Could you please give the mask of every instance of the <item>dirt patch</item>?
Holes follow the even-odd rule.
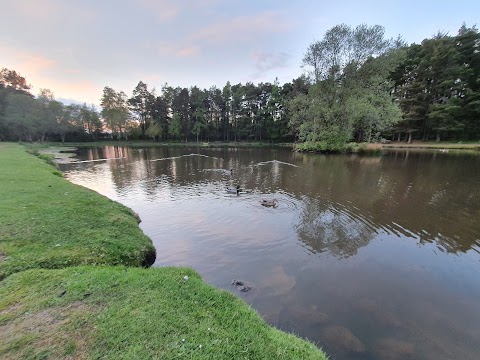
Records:
[[[15,346],[11,346],[25,338],[31,339],[28,343],[35,352],[49,351],[53,357],[79,359],[86,358],[87,354],[82,353],[87,349],[87,335],[93,329],[83,329],[81,334],[68,327],[68,323],[72,322],[72,318],[83,313],[91,313],[91,309],[86,305],[80,302],[75,302],[66,306],[50,308],[33,313],[27,311],[19,313],[19,307],[13,306],[3,311],[5,313],[15,313],[19,314],[13,319],[0,327],[0,350],[7,352],[7,357],[13,359],[22,358],[22,353],[16,353]],[[71,356],[68,352],[72,352]]]
[[[6,254],[0,251],[0,262],[7,260],[7,258],[8,258]]]

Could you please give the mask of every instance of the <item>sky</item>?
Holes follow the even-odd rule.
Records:
[[[124,0],[0,0],[2,15],[0,26],[0,66],[17,71],[33,86],[32,91],[35,95],[43,87],[53,91],[57,99],[67,102],[72,101],[99,104],[103,89],[106,85],[129,95],[140,80],[159,91],[166,82],[171,86],[210,88],[212,85],[222,89],[228,80],[233,84],[251,82],[272,82],[277,78],[282,84],[300,76],[302,59],[307,48],[314,40],[321,40],[325,32],[336,25],[344,23],[353,27],[362,24],[384,26],[387,39],[400,35],[409,43],[418,43],[440,31],[455,35],[464,22],[469,26],[476,25],[480,18],[480,1],[405,0],[401,1],[379,0],[346,0],[337,2],[321,0]]]

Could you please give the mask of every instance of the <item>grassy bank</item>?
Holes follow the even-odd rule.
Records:
[[[2,169],[0,176],[0,280],[12,273],[34,268],[61,268],[67,266],[90,264],[103,264],[135,266],[147,265],[154,260],[155,250],[149,238],[143,234],[130,210],[124,206],[83,187],[74,185],[62,178],[60,172],[45,162],[27,153],[21,145],[0,142],[0,162]]]
[[[410,143],[400,142],[390,142],[392,143],[382,145],[383,148],[408,148],[412,149],[416,148],[421,149],[440,149],[471,150],[475,150],[480,151],[480,142],[465,143],[459,142],[414,142]]]
[[[382,149],[410,149],[457,150],[473,150],[480,151],[480,143],[470,143],[432,142],[415,142],[411,143],[399,142],[392,142],[387,144],[373,143],[357,143],[335,144],[329,144],[325,142],[307,142],[295,145],[295,150],[301,152],[324,153],[350,153],[367,154],[375,155],[380,154]]]
[[[80,267],[57,270],[34,270],[13,275],[3,281],[0,291],[0,357],[12,359],[64,358],[87,359],[243,359],[325,359],[324,355],[312,344],[268,326],[264,321],[241,300],[233,295],[209,286],[191,269],[179,268],[157,268],[147,269],[112,267]]]
[[[268,326],[247,304],[230,293],[210,287],[190,268],[140,268],[151,259],[153,249],[150,240],[142,233],[129,209],[93,192],[70,183],[60,176],[57,170],[42,160],[29,154],[20,145],[0,143],[0,162],[3,168],[0,177],[0,277],[0,359],[240,359],[325,359],[325,355],[311,343]],[[73,265],[88,264],[79,267]]]

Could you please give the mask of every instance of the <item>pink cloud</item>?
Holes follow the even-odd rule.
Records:
[[[182,44],[183,43],[177,44],[173,44],[164,42],[157,46],[157,50],[162,56],[166,55],[168,56],[185,57],[183,58],[189,57],[193,57],[199,54],[201,49],[198,45]]]
[[[230,20],[209,25],[195,32],[191,39],[205,41],[213,43],[220,43],[231,42],[232,40],[239,41],[247,41],[253,37],[257,37],[269,33],[281,33],[288,32],[291,28],[291,23],[287,22],[282,18],[280,13],[275,11],[269,11],[257,15],[249,16],[238,16]]]
[[[157,18],[161,21],[172,20],[178,17],[181,13],[186,12],[194,13],[201,9],[202,11],[207,7],[211,7],[216,4],[220,2],[220,0],[198,0],[194,1],[184,0],[136,0],[139,5],[145,8],[150,11],[153,11]]]
[[[65,1],[47,0],[43,0],[40,2],[37,0],[14,0],[9,5],[13,7],[13,10],[22,16],[32,20],[47,21],[54,21],[59,19],[63,19],[65,15],[73,11],[75,12],[75,19],[85,21],[85,20],[92,21],[96,18],[96,14],[91,10],[87,10],[87,7],[82,7],[77,5],[73,8],[72,4]]]
[[[32,75],[36,75],[49,70],[57,66],[57,62],[54,60],[41,54],[32,52],[27,50],[21,50],[10,47],[11,46],[0,45],[0,52],[5,56],[7,64],[6,65],[10,66],[14,70],[21,72],[26,76]]]
[[[26,78],[27,82],[33,85],[32,93],[36,93],[39,88],[47,88],[53,91],[56,96],[61,97],[66,97],[86,101],[96,101],[103,88],[90,81],[86,80],[77,80],[81,73],[80,69],[72,68],[67,65],[40,53],[22,49],[17,49],[4,45],[0,45],[0,52],[4,57],[4,62],[0,65],[16,71]]]
[[[192,57],[196,55],[200,52],[200,48],[197,46],[186,46],[188,47],[183,47],[179,49],[175,52],[176,55],[180,57]]]
[[[74,99],[80,101],[85,101],[91,103],[98,103],[101,96],[103,87],[91,81],[87,80],[78,80],[78,81],[67,79],[61,78],[63,79],[49,79],[48,83],[46,81],[42,83],[41,88],[47,88],[51,89],[54,93],[56,97],[69,98]]]
[[[154,11],[154,15],[155,14],[159,20],[171,20],[177,17],[180,10],[178,3],[170,0],[138,0],[139,4],[145,8],[150,11]]]

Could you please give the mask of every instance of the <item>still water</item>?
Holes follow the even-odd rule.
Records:
[[[267,322],[283,330],[297,334],[318,344],[334,359],[480,359],[480,155],[413,151],[391,151],[380,157],[371,157],[300,154],[284,149],[232,148],[228,149],[168,147],[140,149],[116,147],[79,149],[74,163],[60,165],[69,180],[92,189],[132,208],[142,217],[141,229],[152,239],[157,251],[155,266],[177,265],[194,267],[210,284],[234,292],[255,308]],[[244,293],[231,284],[232,279],[240,280],[253,289]],[[242,190],[238,196],[227,192],[227,188],[238,184]],[[263,207],[261,200],[277,200],[276,207]]]

